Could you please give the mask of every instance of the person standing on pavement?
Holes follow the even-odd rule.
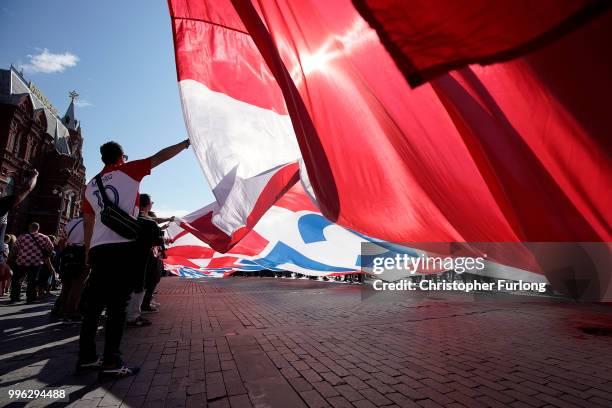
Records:
[[[56,237],[52,235],[47,236],[52,244],[52,251],[44,251],[49,254],[49,263],[50,267],[46,264],[43,265],[39,271],[37,280],[38,282],[37,286],[38,298],[40,299],[51,295],[50,291],[51,291],[53,284],[56,280],[56,275],[55,271],[57,271],[56,258],[57,258],[56,245]]]
[[[8,253],[5,253],[4,263],[0,264],[2,265],[5,272],[5,278],[8,279],[4,281],[4,288],[5,294],[9,294],[9,290],[11,286],[11,281],[13,276],[13,272],[16,268],[15,262],[17,257],[17,247],[16,249],[17,237],[11,234],[7,234],[4,239],[5,243],[8,247]]]
[[[126,318],[126,308],[135,284],[142,275],[140,254],[142,250],[138,242],[123,237],[102,223],[101,213],[104,207],[104,199],[95,177],[86,186],[83,203],[86,261],[92,269],[82,296],[81,309],[83,316],[79,344],[79,355],[77,363],[77,373],[98,368],[100,377],[124,377],[138,373],[138,367],[126,365],[120,358],[120,345]],[[150,173],[151,169],[174,157],[191,144],[186,140],[161,150],[149,158],[129,162],[121,146],[115,142],[108,142],[101,146],[100,150],[104,167],[100,174],[103,187],[106,194],[116,205],[135,219],[138,213],[139,186],[142,179]],[[105,307],[107,312],[105,328],[105,343],[103,357],[97,356],[95,338],[101,314]]]
[[[8,259],[10,251],[9,243],[11,239],[11,235],[5,235],[4,242],[1,243],[3,246],[2,250],[3,260],[0,264],[0,296],[4,296],[5,292],[7,294],[10,287],[13,274],[12,270],[8,263]]]
[[[161,305],[153,300],[153,296],[156,288],[161,279],[164,269],[163,260],[165,257],[165,242],[162,242],[162,245],[154,246],[152,252],[152,256],[149,263],[148,262],[145,278],[145,293],[142,304],[141,310],[146,313],[154,313],[158,312]],[[154,212],[150,210],[141,212],[141,216],[151,219],[158,223],[173,222],[175,218],[174,216],[167,218],[160,218],[156,216]],[[150,208],[153,204],[149,196]],[[163,230],[164,226],[159,229]]]
[[[34,222],[29,226],[29,232],[20,236],[17,240],[16,247],[17,252],[16,267],[11,285],[10,303],[20,301],[21,284],[24,277],[27,282],[26,299],[26,303],[31,303],[35,301],[36,297],[39,275],[42,268],[48,268],[51,273],[55,273],[50,261],[50,257],[53,250],[53,245],[49,237],[39,232],[40,227],[38,223]]]
[[[158,246],[154,245],[146,249],[146,254],[143,260],[143,265],[144,271],[143,280],[139,282],[131,296],[127,310],[127,327],[133,328],[150,326],[152,322],[142,316],[143,311],[149,312],[156,311],[150,304],[155,286],[159,281],[159,277],[157,273],[157,258],[159,250]],[[175,218],[155,218],[150,216],[153,203],[149,194],[140,194],[139,199],[139,216],[152,221],[156,224],[171,221]],[[160,239],[163,235],[163,232],[160,228],[158,232]]]
[[[81,315],[78,309],[80,299],[89,271],[85,264],[85,254],[84,231],[83,217],[79,216],[68,222],[64,228],[64,238],[60,241],[59,245],[61,253],[59,257],[59,272],[62,284],[61,292],[56,302],[52,313],[57,316],[61,316],[66,322],[76,322],[81,320]]]

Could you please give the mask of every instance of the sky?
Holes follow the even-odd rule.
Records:
[[[24,70],[24,76],[36,85],[63,115],[69,104],[68,92],[75,89],[80,95],[77,101],[76,116],[81,122],[84,141],[83,152],[88,180],[101,169],[99,146],[110,139],[120,143],[131,160],[146,157],[167,146],[185,139],[187,135],[183,119],[177,84],[170,20],[166,0],[116,0],[94,1],[70,0],[1,0],[0,5],[0,68],[7,69],[11,64]],[[151,194],[154,202],[153,210],[159,214],[180,216],[209,204],[214,198],[191,149],[157,168],[141,183],[141,192]]]

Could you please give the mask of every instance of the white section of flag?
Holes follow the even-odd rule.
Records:
[[[179,86],[183,107],[183,111],[191,142],[204,174],[212,189],[216,199],[216,204],[209,207],[214,212],[213,223],[220,229],[229,235],[237,229],[243,226],[261,192],[271,177],[284,165],[297,161],[301,157],[289,116],[280,115],[270,110],[251,105],[210,89],[204,85],[194,80],[181,80]]]

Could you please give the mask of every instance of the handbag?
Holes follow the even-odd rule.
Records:
[[[151,219],[145,217],[139,216],[137,221],[140,226],[140,230],[139,241],[144,247],[149,248],[160,245],[161,241],[163,244],[163,232],[155,221]]]
[[[98,187],[103,201],[104,206],[100,214],[101,222],[107,227],[124,238],[131,240],[136,240],[139,236],[141,229],[139,222],[116,204],[110,201],[107,194],[100,175],[99,173],[95,178]]]
[[[75,276],[84,269],[85,265],[85,246],[67,246],[62,252],[60,258],[59,273],[62,278],[69,278]]]

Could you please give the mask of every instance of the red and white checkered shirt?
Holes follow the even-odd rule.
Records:
[[[39,266],[44,264],[44,257],[39,245],[41,247],[49,254],[51,254],[53,250],[53,245],[50,239],[46,235],[39,233],[30,234],[24,234],[19,237],[16,244],[18,250],[18,254],[16,264],[20,266]],[[33,238],[38,242],[39,246],[31,239]]]

